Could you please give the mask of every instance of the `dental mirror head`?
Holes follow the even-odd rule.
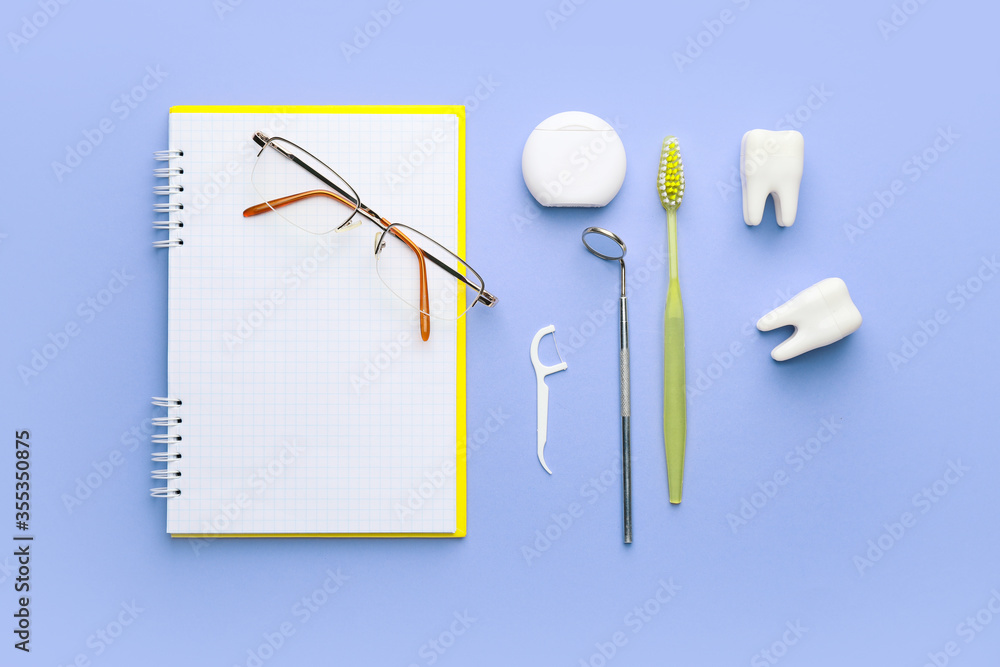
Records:
[[[605,229],[597,227],[589,227],[582,233],[582,240],[584,244],[591,253],[603,259],[615,261],[622,260],[626,253],[626,246],[623,240],[615,234]]]

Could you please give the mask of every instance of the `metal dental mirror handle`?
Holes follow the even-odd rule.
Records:
[[[625,243],[614,233],[599,227],[589,227],[583,231],[582,239],[584,244],[591,253],[603,259],[620,262],[621,290],[619,305],[620,379],[620,405],[621,427],[623,495],[623,523],[624,543],[632,544],[631,497],[630,414],[630,365],[628,335],[628,314],[626,290],[626,276],[624,258],[626,251]]]

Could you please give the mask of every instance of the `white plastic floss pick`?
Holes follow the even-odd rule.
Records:
[[[553,366],[547,366],[542,364],[538,356],[538,347],[542,337],[548,334],[554,334],[555,328],[553,324],[541,329],[535,334],[531,343],[530,352],[531,361],[535,371],[537,384],[537,456],[543,468],[551,475],[551,471],[544,460],[544,449],[547,437],[548,392],[548,388],[544,381],[545,377],[568,368],[567,363],[560,359],[560,363]]]

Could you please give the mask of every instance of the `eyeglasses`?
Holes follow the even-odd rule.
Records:
[[[431,316],[447,320],[458,319],[479,302],[493,308],[499,299],[486,291],[480,274],[457,255],[436,241],[407,225],[389,222],[362,202],[354,189],[333,169],[304,149],[285,139],[257,132],[252,139],[261,147],[250,180],[263,203],[249,207],[242,213],[246,218],[273,211],[286,221],[307,233],[319,235],[352,229],[367,220],[378,226],[374,248],[376,274],[390,291],[405,303],[419,311],[421,337],[426,341],[429,337]]]

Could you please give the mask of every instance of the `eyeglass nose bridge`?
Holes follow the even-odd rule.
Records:
[[[389,225],[375,232],[374,247],[374,254],[377,259],[381,252],[386,248],[387,244],[386,236],[390,233],[390,228],[397,227],[397,225],[389,224]]]

